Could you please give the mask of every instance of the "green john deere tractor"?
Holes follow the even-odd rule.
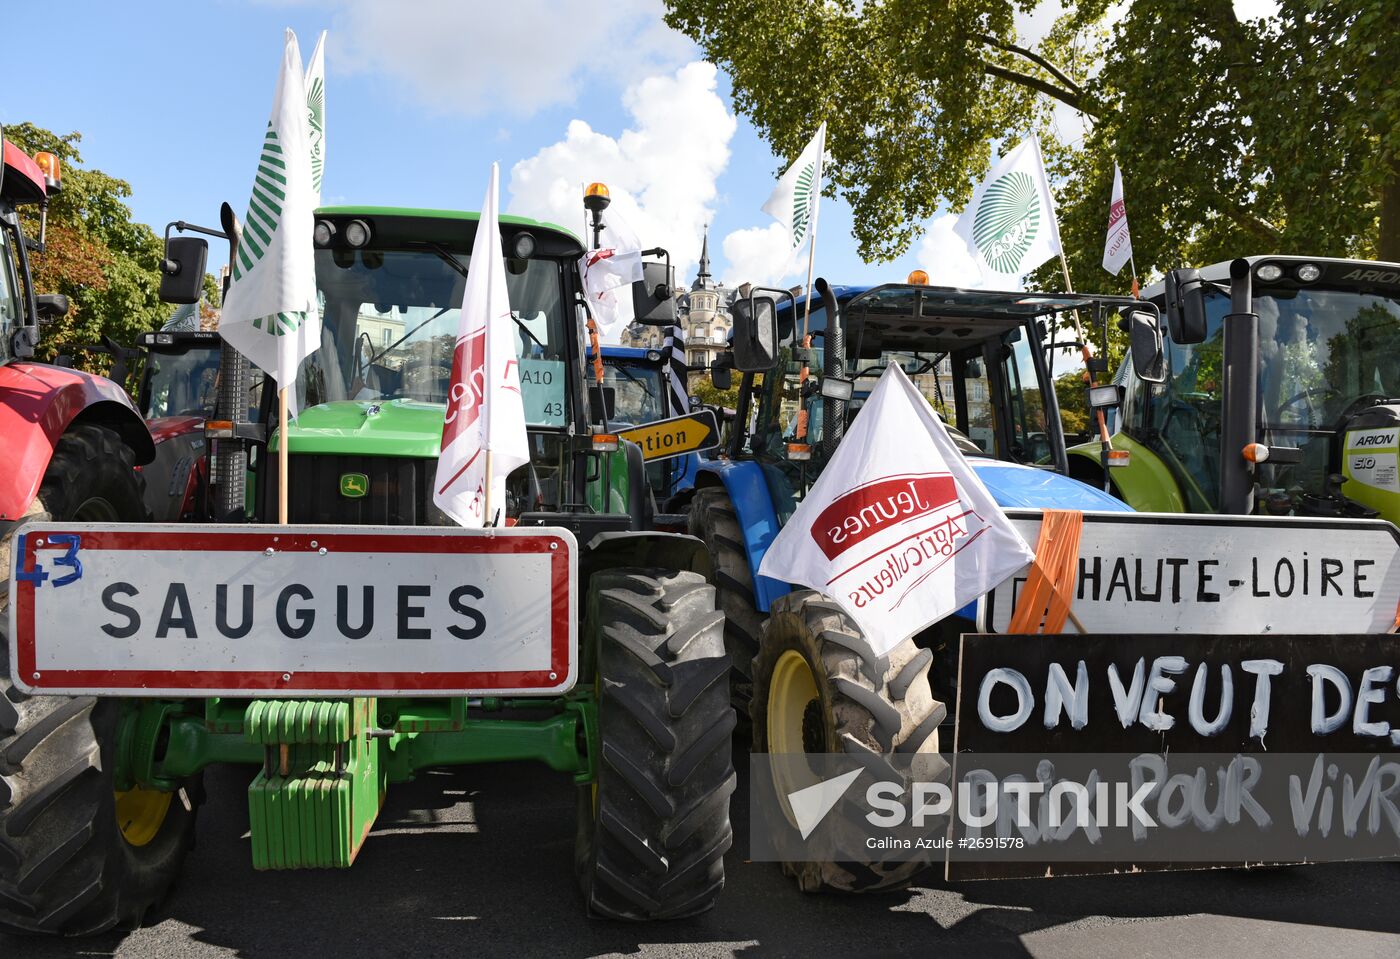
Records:
[[[299,372],[296,421],[284,437],[271,429],[273,390],[261,390],[262,416],[248,415],[248,363],[225,347],[218,410],[207,426],[214,443],[211,499],[220,525],[39,524],[19,527],[0,660],[0,930],[78,935],[135,924],[174,884],[193,835],[204,770],[215,763],[247,764],[253,861],[259,869],[346,867],[354,861],[392,783],[409,781],[427,767],[534,759],[571,778],[579,794],[575,867],[591,914],[628,919],[673,919],[710,909],[723,886],[723,855],[732,842],[729,668],[704,545],[691,537],[652,531],[643,458],[635,445],[593,435],[585,364],[587,308],[576,267],[584,248],[572,234],[543,222],[500,218],[531,460],[508,477],[505,521],[499,529],[461,530],[433,502],[438,452],[477,214],[342,206],[316,213],[316,257],[323,339]],[[201,237],[169,237],[164,294],[175,303],[197,295],[208,247]],[[634,291],[639,315],[670,323],[665,280],[652,275]],[[277,516],[277,453],[289,445],[288,526],[268,526]],[[235,238],[238,226],[226,208],[224,229],[180,228]]]

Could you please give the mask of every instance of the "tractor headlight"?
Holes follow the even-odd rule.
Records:
[[[1282,267],[1276,264],[1263,264],[1256,271],[1256,275],[1259,280],[1266,282],[1273,282],[1279,280],[1283,273]]]
[[[345,234],[346,243],[353,248],[361,248],[368,244],[371,232],[369,226],[365,221],[357,219],[347,224]]]
[[[1310,283],[1314,282],[1320,278],[1322,273],[1321,268],[1315,264],[1309,263],[1305,263],[1297,268],[1296,273],[1297,279],[1301,282],[1306,283]]]
[[[335,226],[331,221],[325,220],[316,221],[313,234],[313,238],[315,246],[321,248],[327,247],[331,244],[336,232]]]
[[[516,235],[513,241],[513,256],[518,259],[528,259],[535,253],[537,245],[536,240],[532,234],[527,232],[521,232]]]

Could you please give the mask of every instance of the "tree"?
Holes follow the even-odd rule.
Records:
[[[708,373],[690,377],[690,393],[699,399],[702,405],[733,409],[738,406],[739,386],[734,384],[729,390],[720,390],[714,385],[710,375]]]
[[[1087,385],[1083,368],[1076,368],[1055,376],[1052,384],[1057,398],[1063,431],[1067,434],[1091,434],[1097,429],[1096,420],[1091,416],[1088,401]],[[1107,382],[1120,367],[1126,357],[1127,349],[1126,337],[1118,328],[1117,322],[1111,319],[1109,323],[1109,335],[1107,362],[1109,373],[1108,378],[1100,375],[1096,381],[1100,385]],[[1099,352],[1095,338],[1096,354]]]
[[[62,191],[49,202],[46,251],[30,256],[36,291],[65,293],[71,302],[68,315],[44,327],[40,342],[40,354],[48,358],[100,342],[104,334],[128,346],[139,332],[158,328],[170,314],[171,307],[160,302],[158,293],[163,242],[147,225],[134,222],[124,199],[132,194],[130,185],[99,170],[84,168],[77,147],[82,135],[74,132],[62,136],[27,122],[5,126],[5,136],[26,152],[47,151],[56,154],[62,163]],[[105,370],[107,361],[99,355],[76,353],[75,366]],[[27,235],[38,236],[37,207],[24,207]]]
[[[989,166],[993,145],[1039,131],[1058,188],[1062,233],[1073,274],[1085,288],[1112,287],[1100,264],[1114,159],[1122,166],[1137,265],[1141,273],[1262,251],[1400,258],[1400,84],[1399,5],[1368,0],[1282,0],[1277,18],[1238,22],[1231,0],[1136,0],[1112,23],[1109,0],[1070,1],[1042,41],[1032,47],[1018,42],[1013,17],[1049,5],[1037,0],[867,0],[668,0],[668,23],[696,41],[732,78],[735,107],[751,119],[779,156],[794,157],[822,118],[828,122],[828,192],[851,203],[860,250],[868,260],[888,259],[905,252],[925,220],[943,208],[961,209]],[[1054,135],[1050,114],[1061,103],[1078,111],[1093,124],[1082,144],[1064,144]],[[1059,283],[1058,265],[1048,265],[1036,279],[1048,288]]]

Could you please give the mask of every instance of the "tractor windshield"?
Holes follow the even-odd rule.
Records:
[[[214,415],[221,356],[216,344],[213,348],[196,348],[175,352],[150,351],[146,361],[148,365],[143,386],[143,415],[147,419],[187,415],[210,417]]]
[[[322,306],[323,330],[321,347],[306,360],[297,386],[301,408],[338,400],[406,400],[443,404],[447,399],[469,256],[428,250],[321,250],[316,251],[317,279]],[[566,348],[560,261],[541,259],[508,259],[506,280],[527,421],[536,426],[564,427],[567,421]]]
[[[603,387],[615,391],[614,422],[631,425],[646,424],[669,416],[661,366],[605,359]]]
[[[1037,362],[1031,342],[1022,327],[1014,325],[987,338],[958,346],[930,341],[927,349],[912,344],[906,348],[882,350],[877,357],[862,358],[846,375],[854,379],[853,396],[847,411],[848,421],[854,417],[886,368],[893,363],[901,366],[968,455],[983,455],[1031,465],[1046,465],[1052,460],[1041,366]],[[785,341],[780,350],[781,381],[775,374],[766,378],[751,443],[753,452],[781,455],[788,442],[819,443],[824,433],[822,396],[810,386],[804,399],[800,385],[804,361],[813,386],[822,373],[824,310],[812,310],[813,346],[804,350],[799,342]],[[1008,427],[998,436],[997,419]]]
[[[847,352],[861,357],[847,360],[846,375],[854,380],[853,396],[847,408],[847,422],[852,421],[889,364],[898,364],[943,421],[963,454],[1039,466],[1055,466],[1057,455],[1053,439],[1058,434],[1057,421],[1049,418],[1044,362],[1035,349],[1036,337],[1027,321],[1006,315],[942,326],[923,316],[917,323],[902,319],[896,324],[873,312],[862,316],[858,305],[850,310],[858,321],[847,335]],[[784,313],[779,313],[779,327],[784,331],[777,366],[764,375],[748,448],[771,475],[776,509],[785,517],[815,480],[825,462],[826,405],[818,387],[823,371],[825,311],[814,307],[810,318],[811,345],[804,348],[799,334],[792,332]],[[809,458],[793,459],[791,444],[810,446]],[[869,348],[872,340],[884,346],[878,352]],[[807,386],[803,388],[803,366],[807,368]]]
[[[1400,299],[1386,295],[1339,289],[1305,288],[1293,290],[1255,290],[1254,307],[1259,317],[1261,426],[1269,443],[1302,448],[1304,463],[1263,467],[1265,489],[1324,492],[1331,438],[1349,409],[1363,399],[1400,397]],[[1190,493],[1195,509],[1217,509],[1218,495],[1223,319],[1230,309],[1229,295],[1219,291],[1207,295],[1207,336],[1197,345],[1168,344],[1168,382],[1147,398],[1152,436],[1160,439],[1169,464]]]

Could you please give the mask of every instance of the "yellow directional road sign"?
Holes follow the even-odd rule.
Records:
[[[707,409],[690,414],[650,423],[619,431],[617,435],[640,445],[645,461],[654,461],[714,448],[719,445],[719,432],[714,412]]]

